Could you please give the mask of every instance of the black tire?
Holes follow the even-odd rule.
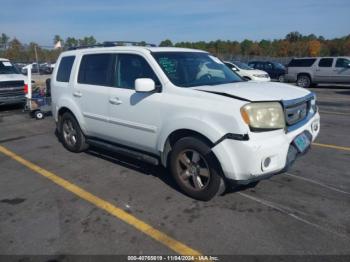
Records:
[[[34,116],[37,120],[41,120],[44,119],[45,116],[43,112],[39,110],[38,110],[34,112]]]
[[[280,75],[278,78],[278,81],[282,83],[286,82],[285,81],[285,76],[284,75]]]
[[[312,82],[310,76],[309,76],[305,74],[300,74],[302,75],[298,75],[297,80],[297,86],[304,88],[309,88],[312,84]]]
[[[224,193],[226,188],[224,179],[223,178],[220,166],[211,149],[206,143],[195,137],[186,137],[177,141],[174,146],[170,156],[170,167],[172,175],[182,191],[189,196],[197,200],[208,201],[217,195]],[[196,159],[194,159],[196,154]]]
[[[89,147],[86,141],[85,135],[83,133],[76,119],[71,113],[67,112],[62,115],[62,116],[59,123],[59,134],[60,140],[65,148],[70,151],[76,153],[82,152],[86,150]]]

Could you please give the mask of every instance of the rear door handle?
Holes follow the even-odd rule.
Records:
[[[118,105],[122,104],[122,101],[117,97],[113,97],[115,98],[111,98],[110,97],[109,102],[114,105]]]
[[[77,98],[82,97],[82,93],[79,91],[75,91],[74,93],[73,91],[73,96],[75,97],[79,97]]]

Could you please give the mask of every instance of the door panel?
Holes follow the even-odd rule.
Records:
[[[161,124],[161,109],[160,111],[162,93],[158,92],[140,93],[135,92],[134,87],[136,78],[149,78],[153,79],[157,86],[160,86],[160,82],[152,69],[146,60],[142,56],[133,54],[118,54],[116,62],[115,83],[115,88],[111,88],[108,106],[110,121],[108,131],[108,135],[112,141],[128,146],[135,147],[153,153],[157,153],[156,144],[158,132],[158,128]]]
[[[78,80],[73,92],[74,99],[76,99],[80,106],[84,119],[88,135],[93,136],[97,136],[102,138],[106,138],[106,132],[108,128],[108,102],[110,91],[112,84],[112,73],[114,69],[113,65],[115,60],[115,55],[105,53],[107,54],[88,54],[83,56],[81,60],[78,76]]]
[[[334,83],[334,76],[333,65],[334,59],[332,58],[321,58],[315,70],[315,75],[314,80],[319,83],[328,83],[333,81]]]
[[[338,58],[336,61],[335,66],[333,69],[333,75],[336,82],[341,83],[350,83],[350,69],[349,67],[350,63],[350,59],[342,58]]]

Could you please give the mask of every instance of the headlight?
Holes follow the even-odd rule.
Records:
[[[244,121],[253,129],[279,129],[285,127],[285,119],[283,110],[281,104],[277,102],[260,102],[262,103],[256,102],[258,103],[251,103],[246,105],[241,108],[241,114]]]

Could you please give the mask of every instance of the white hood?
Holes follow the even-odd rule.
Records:
[[[272,82],[255,82],[252,81],[248,82],[240,82],[228,84],[212,86],[207,86],[197,87],[193,89],[200,90],[210,92],[230,95],[238,98],[242,98],[251,101],[273,101],[290,100],[300,98],[305,96],[310,93],[308,90],[287,84]]]

